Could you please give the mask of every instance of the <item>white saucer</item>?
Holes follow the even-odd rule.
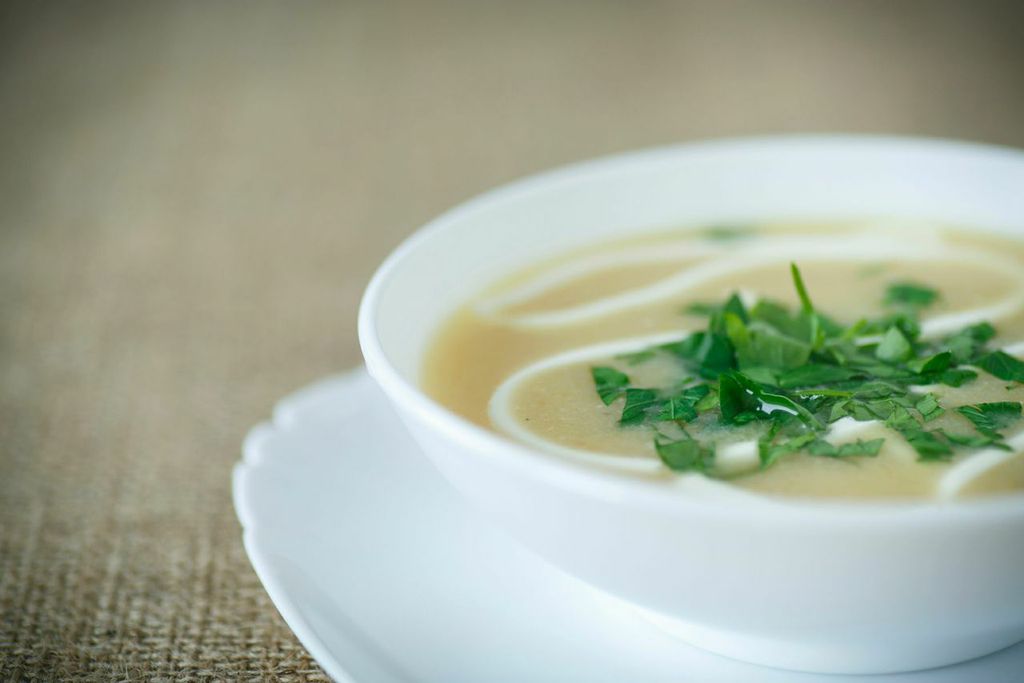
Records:
[[[363,683],[421,682],[470,683],[542,681],[631,682],[699,681],[888,683],[925,681],[986,683],[1024,679],[1024,644],[958,666],[910,674],[865,677],[801,674],[749,665],[709,654],[669,637],[629,609],[544,563],[467,507],[420,453],[379,391],[362,369],[317,383],[285,399],[275,408],[273,423],[257,426],[245,441],[243,462],[234,469],[234,500],[249,558],[281,615],[313,656],[335,680]]]

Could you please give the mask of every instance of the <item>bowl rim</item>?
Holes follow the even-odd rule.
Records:
[[[1024,151],[1004,146],[935,137],[840,133],[764,135],[708,139],[623,152],[571,163],[515,179],[469,198],[428,221],[400,243],[377,268],[363,295],[358,312],[358,339],[368,371],[396,407],[409,412],[467,450],[498,465],[579,493],[653,508],[661,512],[711,514],[754,522],[782,521],[815,527],[840,525],[869,526],[889,525],[898,520],[901,527],[947,525],[952,522],[972,524],[1011,520],[1024,522],[1024,493],[951,501],[905,499],[857,500],[755,494],[738,506],[735,496],[692,497],[678,490],[546,453],[475,424],[434,400],[393,366],[382,348],[375,324],[381,291],[391,276],[419,247],[473,214],[499,202],[513,201],[594,175],[650,164],[689,154],[722,151],[781,151],[814,146],[846,150],[870,146],[908,152],[964,153],[1002,159],[1024,166]],[[752,520],[752,511],[765,516]]]

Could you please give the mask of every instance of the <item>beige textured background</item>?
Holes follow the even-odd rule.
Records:
[[[440,210],[487,187],[551,165],[634,147],[749,132],[845,130],[952,136],[1024,146],[1024,11],[1018,2],[757,2],[273,3],[4,4],[0,10],[0,680],[323,679],[323,675],[282,624],[247,564],[229,496],[229,473],[247,427],[267,416],[275,399],[316,378],[360,362],[353,329],[357,299],[373,267],[401,238]]]

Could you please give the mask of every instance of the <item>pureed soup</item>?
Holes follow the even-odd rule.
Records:
[[[422,370],[424,390],[446,406],[478,424],[544,450],[647,478],[701,477],[710,483],[769,493],[814,496],[949,498],[1024,490],[1024,361],[1024,243],[975,232],[876,223],[859,225],[718,227],[645,236],[584,249],[532,267],[481,293],[453,316],[438,333]]]

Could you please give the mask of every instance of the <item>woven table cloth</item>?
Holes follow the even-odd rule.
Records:
[[[230,497],[230,472],[247,429],[268,416],[276,399],[316,379],[360,363],[354,321],[359,297],[376,263],[412,230],[454,203],[518,176],[575,160],[641,147],[712,137],[780,132],[851,131],[958,137],[1024,147],[1024,10],[1019,2],[843,2],[732,0],[722,2],[4,3],[0,17],[0,680],[327,680],[280,619],[247,562]]]

